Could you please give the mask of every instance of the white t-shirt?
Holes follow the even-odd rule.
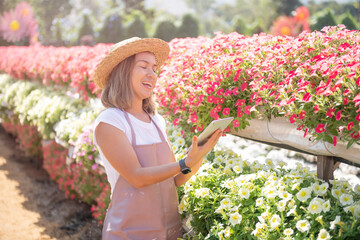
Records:
[[[125,117],[125,113],[121,110],[116,108],[108,108],[99,114],[99,115],[95,121],[94,128],[94,142],[100,152],[100,156],[103,162],[104,166],[111,188],[111,194],[120,175],[119,172],[114,169],[110,163],[105,157],[98,145],[96,141],[95,130],[98,124],[102,122],[109,124],[119,129],[124,132],[130,143],[132,144],[132,140],[131,129]],[[136,139],[136,145],[145,145],[162,142],[155,125],[153,122],[148,123],[140,120],[128,113],[128,115],[134,130]],[[163,117],[158,114],[154,114],[152,118],[160,129],[164,136],[167,141],[166,128],[166,123]]]

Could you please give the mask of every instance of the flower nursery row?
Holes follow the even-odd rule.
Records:
[[[159,82],[156,91],[161,110],[175,125],[179,125],[186,130],[200,131],[214,119],[230,116],[236,117],[230,129],[239,131],[249,125],[248,119],[263,118],[285,117],[306,135],[313,134],[315,140],[322,140],[335,144],[338,140],[346,142],[349,148],[354,143],[359,144],[360,130],[360,115],[359,111],[360,99],[360,71],[360,36],[358,31],[350,31],[339,25],[338,27],[326,27],[321,32],[303,33],[298,37],[278,36],[262,34],[249,37],[233,33],[225,35],[220,33],[212,39],[206,37],[175,39],[170,42],[171,52],[159,76]],[[86,100],[90,97],[99,95],[99,91],[91,80],[96,66],[110,48],[109,44],[99,44],[94,47],[85,46],[66,48],[44,47],[1,47],[0,70],[17,79],[29,79],[58,88],[62,86],[69,87]]]
[[[306,167],[299,165],[295,169],[287,168],[284,161],[277,162],[267,159],[266,164],[241,157],[230,150],[216,149],[206,157],[205,162],[198,174],[192,177],[189,182],[179,189],[180,206],[179,211],[185,221],[184,227],[188,231],[183,238],[188,239],[327,239],[357,239],[360,234],[360,185],[350,186],[347,181],[339,180],[332,181],[332,188],[326,183],[319,179]],[[92,141],[92,129],[91,124],[97,114],[101,109],[94,99],[85,102],[63,93],[30,81],[16,81],[3,74],[0,78],[0,116],[3,127],[12,134],[17,135],[23,149],[32,157],[42,151],[43,166],[69,198],[78,199],[91,204],[94,217],[102,222],[109,202],[110,189],[104,173],[96,160],[98,153]],[[187,149],[186,142],[180,128],[169,125],[168,132],[170,141],[177,159],[183,158]],[[43,105],[46,110],[42,110],[38,104]],[[73,152],[68,150],[73,148]]]

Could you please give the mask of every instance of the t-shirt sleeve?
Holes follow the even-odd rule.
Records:
[[[94,134],[93,140],[95,145],[97,145],[95,130],[99,123],[103,122],[111,125],[119,129],[125,133],[125,135],[127,131],[127,127],[125,123],[124,122],[124,118],[120,113],[113,109],[107,109],[102,112],[99,115],[95,121],[93,126]]]

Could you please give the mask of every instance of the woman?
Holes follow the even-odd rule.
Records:
[[[156,72],[165,61],[169,53],[169,47],[167,43],[159,39],[150,39],[131,38],[114,45],[99,65],[95,73],[94,81],[102,90],[101,100],[106,109],[98,117],[95,122],[94,141],[100,151],[111,188],[111,202],[107,211],[103,229],[103,239],[159,239],[176,239],[182,236],[180,217],[178,213],[178,203],[176,187],[185,183],[199,168],[204,157],[215,145],[222,133],[220,130],[214,133],[207,143],[201,146],[197,146],[197,136],[193,137],[192,144],[187,157],[177,162],[167,140],[165,121],[156,111],[153,99],[153,92],[157,79]]]

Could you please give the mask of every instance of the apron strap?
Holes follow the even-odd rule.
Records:
[[[132,146],[136,146],[136,138],[134,130],[130,120],[128,114],[125,110],[122,111],[125,113],[125,117],[131,129],[132,142]]]
[[[129,117],[127,112],[124,110],[122,111],[125,113],[125,117],[131,129],[132,143],[133,146],[136,146],[136,139],[135,132],[132,125]],[[161,140],[161,142],[166,142],[165,138],[162,132],[156,123],[153,119],[150,114],[147,113],[151,121],[152,121],[156,128]]]

